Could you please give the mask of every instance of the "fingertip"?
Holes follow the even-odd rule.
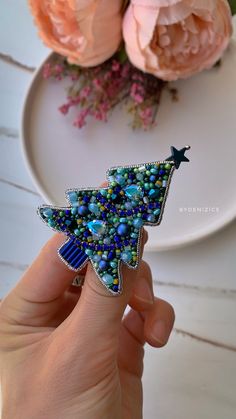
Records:
[[[152,309],[144,313],[145,321],[144,332],[146,341],[152,346],[158,348],[165,346],[168,342],[174,325],[175,319],[175,313],[173,307],[167,302],[161,299],[156,298]]]

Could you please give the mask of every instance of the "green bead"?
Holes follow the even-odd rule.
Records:
[[[172,166],[168,163],[166,164],[165,165],[165,169],[168,169],[168,171],[171,167]]]

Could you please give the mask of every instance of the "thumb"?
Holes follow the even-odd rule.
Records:
[[[70,326],[75,330],[81,330],[81,328],[86,329],[86,335],[94,340],[96,335],[98,336],[106,334],[117,336],[125,309],[130,299],[135,280],[138,274],[138,269],[131,269],[122,263],[122,268],[121,273],[123,281],[123,291],[121,295],[115,296],[111,295],[99,280],[91,265],[88,266],[82,293],[79,301],[72,313],[70,321]],[[147,240],[147,232],[143,230],[140,255],[142,256],[144,245]]]

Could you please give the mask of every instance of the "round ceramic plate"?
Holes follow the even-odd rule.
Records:
[[[158,124],[151,132],[133,131],[129,125],[129,116],[120,109],[116,109],[107,124],[91,121],[81,131],[71,125],[74,115],[62,116],[57,109],[65,100],[65,84],[42,79],[42,65],[37,72],[29,88],[24,106],[22,120],[22,139],[23,151],[31,174],[37,188],[46,202],[59,205],[65,205],[65,190],[69,188],[97,186],[104,181],[106,170],[112,166],[150,162],[167,158],[170,154],[170,145],[180,148],[188,144],[192,146],[188,156],[192,163],[184,163],[174,175],[162,223],[159,227],[149,229],[150,238],[147,250],[165,250],[185,245],[203,238],[220,229],[232,220],[236,213],[236,173],[235,169],[236,141],[236,119],[235,115],[236,99],[236,44],[232,43],[224,58],[221,66],[196,76],[188,80],[175,83],[180,101],[173,103],[168,92],[164,93],[158,116]]]

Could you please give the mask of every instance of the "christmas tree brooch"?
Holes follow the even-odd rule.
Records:
[[[179,168],[181,163],[189,161],[184,153],[191,148],[187,146],[180,150],[171,147],[172,155],[164,161],[124,167],[117,167],[109,169],[107,173],[108,186],[100,188],[74,189],[66,191],[66,196],[69,206],[65,207],[43,206],[37,210],[42,219],[50,228],[67,236],[67,241],[59,248],[58,253],[63,262],[72,270],[78,272],[90,261],[99,279],[113,295],[121,294],[122,290],[121,263],[123,263],[134,269],[138,267],[140,256],[140,249],[143,226],[155,226],[160,225],[171,180],[174,170]]]

